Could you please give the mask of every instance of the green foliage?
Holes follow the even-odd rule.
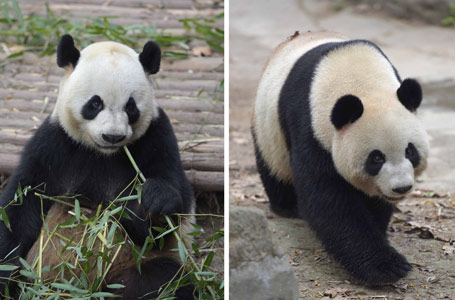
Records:
[[[215,20],[224,18],[224,12],[212,18],[189,18],[178,20],[182,22],[186,29],[190,32],[194,31],[195,33],[193,37],[200,40],[204,40],[208,45],[217,50],[224,52],[224,30],[221,29],[214,26]]]
[[[185,28],[190,29],[193,25],[197,34],[189,34],[185,36],[176,36],[157,30],[155,26],[136,25],[122,26],[111,22],[117,17],[111,16],[106,16],[99,18],[87,18],[84,22],[70,20],[64,17],[55,15],[46,2],[46,16],[34,15],[24,17],[17,0],[0,0],[0,40],[13,42],[19,45],[24,45],[24,49],[11,54],[9,58],[20,56],[26,51],[36,52],[41,56],[55,54],[57,44],[61,36],[66,33],[71,34],[76,41],[77,45],[84,47],[92,43],[97,39],[102,38],[123,43],[139,51],[145,39],[153,39],[164,48],[163,56],[173,58],[188,58],[190,48],[187,44],[194,39],[200,39],[205,41],[216,50],[223,51],[224,31],[212,26],[216,18],[222,18],[221,14],[213,19],[184,19]]]
[[[448,26],[455,26],[455,4],[453,3],[451,3],[450,6],[450,16],[449,16],[445,18],[441,21],[443,25]]]

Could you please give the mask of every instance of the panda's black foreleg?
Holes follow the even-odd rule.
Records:
[[[411,270],[411,266],[403,255],[399,254],[394,248],[390,246],[381,226],[374,217],[372,213],[363,203],[365,195],[346,184],[340,176],[327,174],[323,177],[316,175],[303,178],[294,173],[297,193],[300,200],[299,209],[325,247],[328,253],[345,268],[353,278],[367,285],[380,285],[394,282],[403,277]]]
[[[377,198],[368,198],[365,204],[368,209],[373,217],[375,221],[378,225],[379,230],[385,235],[392,216],[393,210],[394,208],[392,204],[388,203],[381,199]]]
[[[121,298],[113,298],[116,299],[125,300],[156,299],[163,291],[163,289],[172,279],[177,280],[180,278],[181,266],[179,263],[169,258],[163,258],[165,257],[151,260],[141,265],[141,272],[140,274],[136,267],[132,267],[113,278],[106,284],[122,284],[126,287],[116,292],[120,295],[121,293]],[[178,289],[175,294],[176,300],[193,300],[195,295],[195,287],[191,284],[186,284],[186,285]]]
[[[178,144],[169,119],[163,110],[159,107],[159,117],[153,120],[148,130],[140,142],[131,147],[131,152],[141,170],[146,178],[142,191],[142,207],[154,218],[165,215],[170,215],[178,213],[190,213],[194,205],[193,192],[184,172],[180,157]]]
[[[261,153],[257,146],[253,132],[254,148],[255,146],[256,163],[259,174],[267,195],[269,199],[271,208],[276,214],[286,217],[297,217],[298,215],[296,196],[293,185],[291,183],[287,183],[279,181],[276,177],[272,175],[269,169],[266,165],[263,158]]]
[[[142,207],[148,211],[152,218],[164,215],[169,215],[183,212],[183,201],[179,191],[166,181],[158,178],[148,178],[143,186],[142,195]]]
[[[127,203],[127,207],[132,213],[129,214],[129,218],[122,218],[121,222],[123,226],[128,233],[130,237],[136,245],[143,245],[150,232],[149,230],[154,226],[165,226],[168,224],[163,216],[168,215],[173,219],[175,225],[178,221],[178,217],[172,214],[183,213],[182,197],[178,191],[166,181],[154,178],[148,178],[143,186],[141,204],[137,201],[130,201]]]
[[[0,206],[4,208],[9,221],[10,230],[4,222],[0,221],[0,265],[6,264],[16,266],[20,266],[19,257],[24,257],[31,247],[39,235],[42,226],[41,209],[46,214],[51,205],[50,201],[43,199],[43,208],[41,205],[41,199],[34,195],[33,190],[26,195],[22,195],[22,203],[11,203],[17,190],[19,182],[23,185],[33,182],[39,177],[35,173],[23,168],[19,167],[14,175],[10,177],[9,181],[4,191],[0,196]],[[8,279],[11,275],[16,274],[18,270],[13,271],[0,271],[0,294],[3,293],[5,285],[9,285],[11,291],[14,283]]]

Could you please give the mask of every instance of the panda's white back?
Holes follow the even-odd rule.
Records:
[[[341,34],[332,32],[307,32],[309,33],[300,34],[290,38],[278,46],[269,57],[262,73],[262,77],[259,83],[255,102],[253,120],[253,129],[257,143],[260,148],[263,157],[271,171],[278,179],[289,182],[292,181],[292,174],[290,164],[290,158],[286,147],[284,135],[279,125],[278,104],[281,90],[291,70],[297,61],[301,57],[310,50],[322,44],[333,42],[338,42],[346,40]]]

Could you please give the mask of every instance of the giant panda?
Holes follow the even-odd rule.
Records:
[[[395,204],[409,194],[415,186],[417,176],[425,169],[429,148],[428,137],[415,112],[423,99],[420,85],[413,79],[402,80],[397,71],[386,56],[374,43],[364,40],[350,40],[337,33],[321,32],[299,34],[298,32],[275,49],[266,62],[258,87],[252,122],[252,130],[258,171],[270,201],[271,209],[280,215],[306,219],[327,251],[356,281],[368,285],[381,285],[397,281],[410,271],[411,267],[406,258],[389,245],[386,234],[386,230]]]
[[[150,75],[158,72],[161,58],[161,50],[154,41],[147,42],[140,54],[125,45],[113,42],[97,42],[80,51],[75,47],[73,38],[66,34],[60,40],[57,51],[57,64],[66,71],[61,81],[56,105],[50,116],[45,120],[25,147],[18,167],[14,171],[0,197],[0,206],[5,207],[10,221],[11,231],[0,221],[0,264],[19,265],[19,257],[24,258],[30,263],[37,254],[39,248],[38,239],[43,225],[41,211],[46,215],[46,222],[52,231],[57,225],[72,218],[68,206],[44,199],[42,207],[40,199],[32,192],[23,197],[23,205],[7,205],[13,198],[18,187],[45,185],[45,194],[49,196],[77,195],[82,207],[90,212],[100,204],[106,205],[121,193],[135,177],[136,173],[122,147],[127,145],[139,168],[147,178],[142,188],[140,206],[138,201],[128,201],[127,206],[134,214],[119,220],[135,245],[142,246],[149,233],[151,225],[158,226],[165,215],[195,213],[195,204],[192,189],[182,167],[176,138],[167,115],[156,103]],[[160,287],[169,282],[181,268],[178,252],[170,251],[177,248],[177,242],[170,234],[162,251],[154,250],[142,260],[140,273],[135,265],[130,251],[122,250],[103,284],[124,284],[124,288],[116,290],[120,299],[156,298]],[[64,246],[55,234],[56,251],[46,250],[42,257],[43,265],[53,267],[60,263],[59,255]],[[176,291],[176,299],[194,299],[194,286],[188,285]],[[13,282],[8,282],[11,272],[2,271],[0,284],[1,292],[7,284],[12,291]],[[180,227],[184,234],[189,231],[189,219]],[[62,229],[63,236],[71,237],[71,229]],[[43,273],[43,281],[57,274]],[[75,233],[76,240],[81,234]]]

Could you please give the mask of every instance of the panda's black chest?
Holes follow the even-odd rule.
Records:
[[[96,205],[100,203],[114,200],[134,179],[136,174],[132,166],[123,154],[109,156],[91,155],[83,153],[76,153],[61,172],[56,172],[61,175],[54,178],[54,182],[61,192],[58,194],[71,195],[81,195],[81,198],[90,204]]]

